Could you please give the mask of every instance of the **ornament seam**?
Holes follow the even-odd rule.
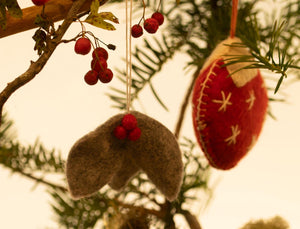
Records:
[[[204,108],[201,109],[201,105],[205,105],[208,103],[201,101],[204,96],[209,96],[203,91],[210,88],[207,84],[208,82],[212,82],[212,80],[210,77],[214,76],[214,77],[218,75],[215,73],[216,67],[218,68],[222,67],[218,64],[219,60],[220,59],[216,59],[212,64],[205,80],[203,81],[201,89],[197,100],[197,104],[196,111],[197,109],[196,116],[197,130],[200,131],[204,130],[206,128],[205,119],[205,114],[201,113],[204,111],[208,111],[206,110],[208,109]],[[206,156],[212,165],[212,166],[216,167],[216,164],[213,162],[215,161],[207,151],[206,143],[203,138],[203,134],[199,134],[199,141],[200,141],[203,148],[203,151]]]

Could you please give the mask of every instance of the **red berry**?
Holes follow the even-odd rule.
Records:
[[[92,85],[96,84],[98,80],[98,73],[96,71],[92,70],[89,71],[85,74],[84,79],[87,84]]]
[[[139,139],[141,135],[141,131],[140,128],[136,127],[134,129],[130,131],[128,135],[128,139],[132,141],[135,141]]]
[[[103,83],[107,83],[111,81],[113,77],[113,72],[108,68],[103,71],[99,72],[99,76],[98,74],[99,80]]]
[[[156,12],[154,13],[153,13],[151,17],[156,20],[157,20],[158,24],[161,25],[162,25],[164,21],[164,17],[160,12]]]
[[[137,38],[141,36],[142,36],[143,32],[143,29],[141,25],[137,24],[133,25],[131,29],[131,33],[132,37]]]
[[[47,3],[49,0],[32,0],[33,3],[37,6],[41,6]]]
[[[91,66],[92,70],[95,70],[97,72],[101,72],[105,70],[106,68],[107,70],[107,63],[105,59],[101,57],[100,56],[98,61],[98,59],[93,59],[91,62]]]
[[[87,38],[83,37],[81,38],[80,38],[76,41],[74,49],[77,54],[85,55],[89,53],[91,49],[91,44],[89,39]]]
[[[132,130],[137,127],[137,120],[135,116],[131,114],[125,114],[122,120],[122,126],[127,130]]]
[[[152,33],[152,34],[156,32],[159,26],[158,22],[157,20],[152,18],[149,18],[145,20],[144,24],[144,28],[148,33]]]
[[[127,133],[126,129],[122,126],[121,125],[117,126],[114,130],[114,136],[119,139],[125,139],[127,137]]]
[[[108,58],[108,53],[105,49],[101,47],[97,47],[93,52],[92,55],[93,59],[99,59],[101,57],[105,59],[106,61]]]

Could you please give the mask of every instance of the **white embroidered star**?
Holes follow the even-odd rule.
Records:
[[[221,91],[222,99],[223,100],[219,100],[213,99],[212,101],[213,103],[217,103],[222,104],[218,110],[218,112],[222,111],[223,110],[225,112],[228,105],[232,105],[232,101],[231,103],[230,100],[232,94],[230,91],[226,98],[224,91]]]
[[[246,103],[249,103],[248,111],[249,110],[253,107],[254,103],[254,102],[256,98],[254,94],[254,92],[252,89],[250,92],[250,96],[249,97],[246,101]]]
[[[241,133],[240,132],[238,125],[234,125],[236,126],[231,126],[232,135],[224,140],[226,141],[224,142],[227,142],[227,145],[236,144],[236,140],[237,136]]]

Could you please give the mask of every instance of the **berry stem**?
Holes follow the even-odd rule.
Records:
[[[161,0],[159,0],[159,4],[158,4],[156,12],[157,11],[158,13],[161,7]]]
[[[139,25],[142,21],[143,20],[145,19],[145,15],[146,5],[144,0],[141,0],[143,5],[143,13],[141,18],[138,23]]]

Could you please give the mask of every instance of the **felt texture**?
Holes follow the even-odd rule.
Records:
[[[141,130],[141,135],[139,139],[135,141],[131,141],[127,139],[119,139],[115,137],[113,132],[115,128],[121,124],[124,114],[119,114],[111,118],[95,130],[86,135],[77,141],[71,149],[68,157],[66,171],[67,179],[71,195],[75,198],[90,196],[108,183],[113,188],[117,190],[121,190],[139,170],[145,171],[148,177],[165,196],[168,200],[173,201],[178,195],[182,181],[183,169],[183,165],[181,159],[181,153],[175,137],[167,128],[157,121],[145,115],[135,111],[130,112],[137,118],[138,126]]]
[[[221,55],[219,56],[214,54],[215,60],[210,59],[210,64],[204,69],[200,73],[194,85],[192,102],[193,106],[192,117],[193,115],[193,125],[198,142],[200,145],[211,165],[216,168],[225,170],[233,168],[247,153],[254,145],[261,131],[267,110],[268,100],[266,89],[261,75],[259,70],[255,69],[255,78],[252,73],[244,75],[243,72],[236,73],[236,81],[240,76],[242,84],[237,84],[230,75],[228,68],[223,66],[225,57]]]

